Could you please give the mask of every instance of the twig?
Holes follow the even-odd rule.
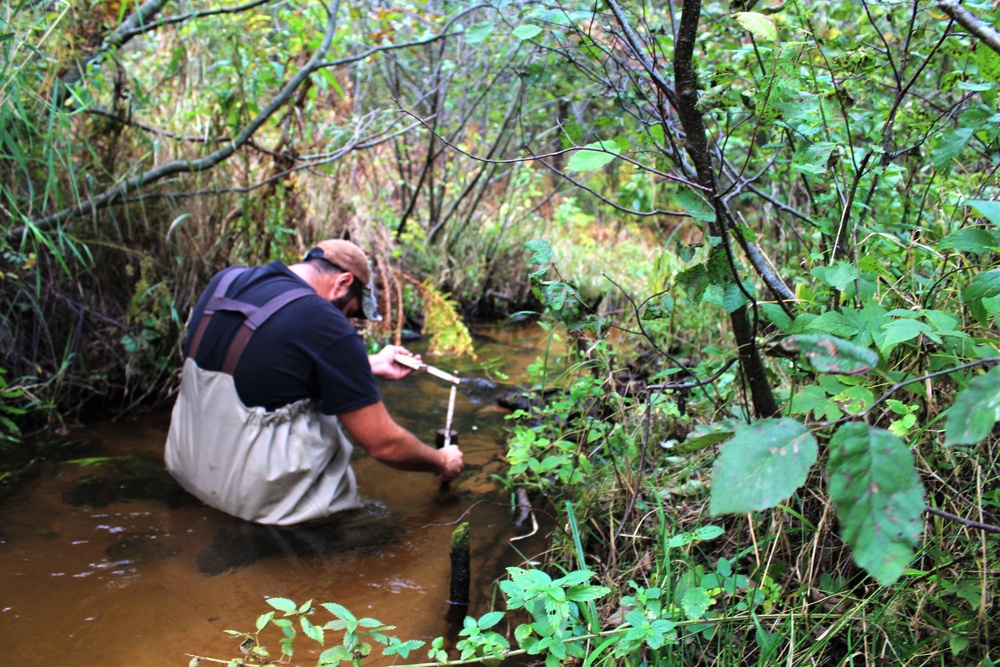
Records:
[[[926,507],[924,511],[931,514],[959,523],[964,526],[993,533],[1000,533],[1000,526],[991,524],[984,523],[964,518],[936,508]]]

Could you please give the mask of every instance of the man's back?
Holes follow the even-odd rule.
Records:
[[[280,309],[253,333],[233,374],[239,398],[249,407],[258,406],[273,410],[305,398],[318,399],[324,414],[338,414],[370,405],[380,400],[363,343],[345,316],[332,304],[314,294],[294,301]],[[273,262],[263,267],[245,270],[233,280],[225,296],[260,307],[285,291],[310,287],[280,262]],[[230,343],[244,322],[244,317],[237,313],[221,311],[215,313],[198,346],[194,359],[201,369],[214,371],[221,369]],[[207,304],[221,279],[217,274],[193,311],[185,351],[187,355]]]

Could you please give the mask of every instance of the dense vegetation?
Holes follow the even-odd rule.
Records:
[[[550,571],[518,570],[501,586],[509,609],[524,609],[515,649],[558,661],[678,664],[990,664],[1000,561],[999,372],[1000,134],[1000,14],[991,2],[812,1],[532,3],[409,2],[363,6],[260,0],[244,3],[21,1],[0,7],[0,338],[0,446],[14,452],[28,429],[62,427],[96,404],[121,412],[164,403],[175,387],[176,352],[185,314],[209,276],[225,264],[296,258],[318,238],[347,235],[374,250],[388,318],[368,333],[374,343],[394,337],[409,318],[451,329],[445,293],[468,319],[535,309],[569,358],[542,357],[533,369],[531,395],[548,397],[513,419],[506,482],[549,501],[558,524]],[[416,645],[391,638],[331,603],[332,626],[348,634],[329,660],[362,660],[362,634],[405,658]],[[511,648],[492,614],[466,624],[463,658],[505,655]],[[324,638],[306,619],[312,608],[282,600],[257,628],[291,619],[312,639]]]

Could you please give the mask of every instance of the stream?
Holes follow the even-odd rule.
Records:
[[[338,602],[358,617],[372,617],[395,627],[394,637],[427,640],[449,633],[450,537],[459,521],[471,523],[472,591],[468,614],[478,616],[493,608],[494,584],[507,567],[535,557],[545,548],[544,531],[520,540],[532,527],[513,527],[509,493],[490,475],[503,473],[505,411],[495,400],[513,386],[486,377],[483,366],[502,370],[515,383],[545,347],[545,332],[534,325],[489,329],[477,345],[478,360],[454,369],[447,358],[425,357],[425,361],[450,372],[462,371],[454,419],[467,470],[444,492],[432,475],[391,470],[356,450],[354,465],[362,495],[372,501],[363,509],[310,529],[281,529],[242,522],[204,506],[181,490],[163,470],[162,453],[171,414],[167,410],[132,421],[94,424],[71,434],[88,443],[74,462],[45,463],[41,473],[0,506],[0,657],[8,665],[187,666],[191,655],[228,659],[238,656],[238,640],[225,635],[225,630],[252,631],[257,617],[270,609],[266,597],[286,597],[298,602]],[[429,443],[445,422],[450,386],[417,370],[401,382],[379,382],[384,401],[395,420]],[[295,664],[315,664],[320,645],[302,636],[296,640]],[[383,658],[378,647],[365,665],[426,661],[426,646],[405,660]],[[275,637],[263,643],[278,657]],[[425,350],[420,342],[408,346],[417,353]]]

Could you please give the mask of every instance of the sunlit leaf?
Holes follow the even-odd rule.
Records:
[[[872,350],[831,335],[815,334],[797,334],[787,338],[780,343],[781,347],[790,351],[798,351],[803,353],[817,372],[853,375],[864,373],[878,364],[878,354]]]
[[[841,427],[830,441],[829,480],[829,495],[836,509],[844,539],[851,548],[854,560],[881,584],[888,585],[898,580],[912,559],[922,530],[921,514],[925,507],[923,488],[915,468],[912,453],[898,437],[888,431],[872,428],[863,423],[850,423]]]
[[[987,437],[1000,417],[1000,366],[996,366],[986,373],[978,376],[970,382],[968,387],[957,395],[952,406],[947,412],[947,420],[945,426],[945,445],[966,444],[976,444]]]
[[[601,141],[586,145],[573,153],[567,163],[566,169],[570,171],[590,171],[598,169],[608,164],[617,157],[619,150],[616,141]]]
[[[493,22],[482,22],[469,27],[465,32],[463,38],[467,44],[476,44],[482,42],[492,33],[493,27]]]
[[[774,42],[777,38],[777,28],[773,17],[763,14],[755,12],[737,12],[732,15],[741,26],[758,38]]]
[[[512,31],[512,35],[522,41],[532,39],[542,32],[542,28],[536,25],[528,24],[523,24]]]
[[[296,612],[297,608],[296,604],[288,598],[278,597],[267,598],[266,602],[271,606],[278,610],[288,614]]]
[[[818,451],[816,440],[803,424],[791,418],[761,420],[739,428],[731,440],[724,445],[714,467],[711,492],[710,513],[714,516],[727,513],[743,513],[770,508],[787,498],[804,483],[810,469],[816,460]]]
[[[974,209],[981,215],[985,217],[995,226],[1000,227],[1000,202],[989,200],[970,200],[965,203]]]
[[[713,603],[713,599],[704,588],[698,587],[688,588],[683,595],[681,601],[682,608],[685,615],[689,620],[697,620],[703,618],[705,614]]]

